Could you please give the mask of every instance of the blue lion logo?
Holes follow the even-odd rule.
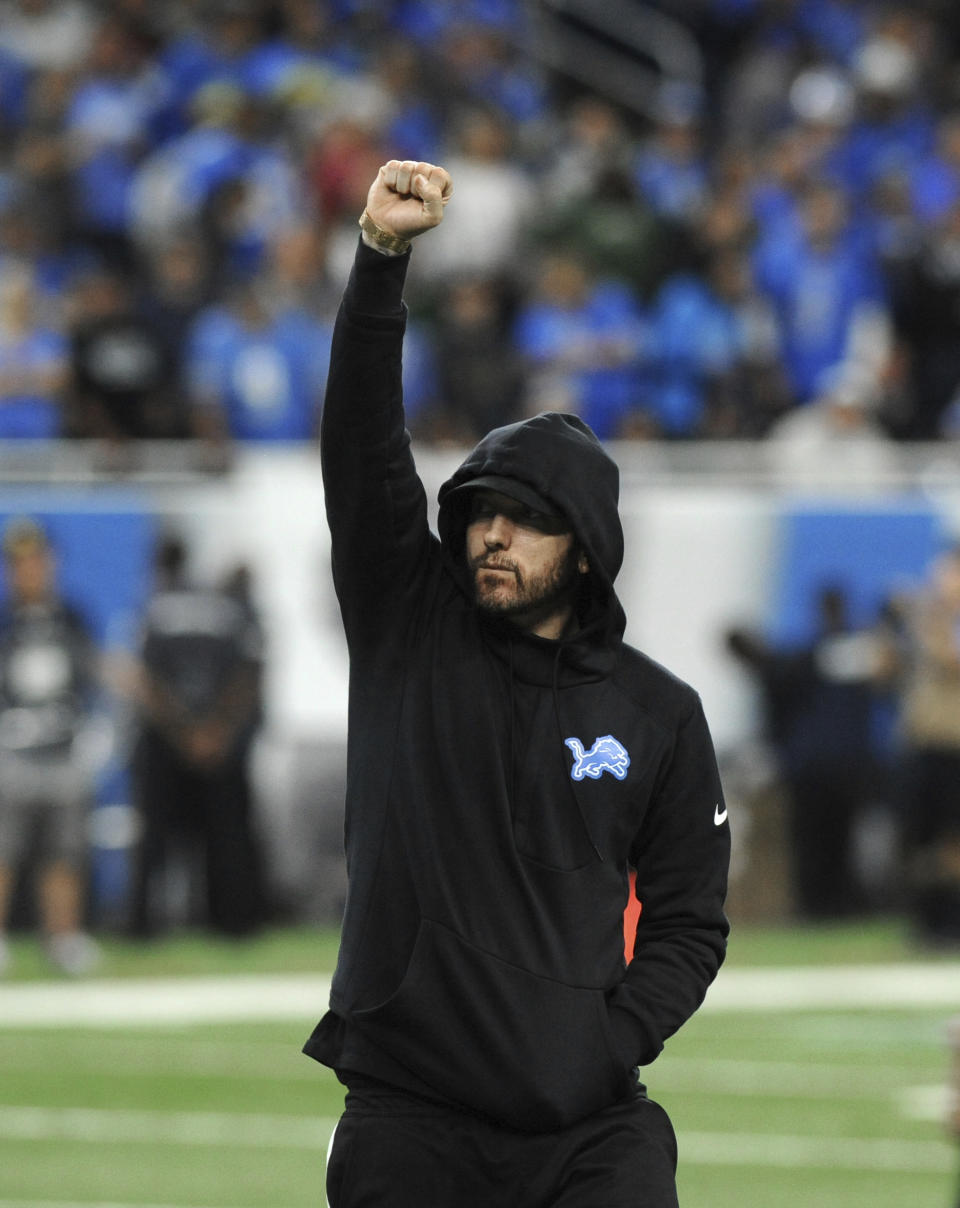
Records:
[[[610,734],[597,738],[589,751],[585,750],[580,740],[574,736],[565,740],[565,745],[573,752],[574,762],[571,772],[571,778],[580,782],[585,776],[595,780],[600,778],[606,770],[619,780],[625,779],[631,761],[628,752],[618,740]]]

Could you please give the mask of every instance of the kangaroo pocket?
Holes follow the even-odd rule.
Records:
[[[615,1058],[603,991],[576,987],[535,975],[474,947],[440,924],[423,920],[404,981],[390,998],[375,1008],[351,1012],[352,1021],[377,1045],[445,1097],[524,1130],[543,1131],[567,1124],[631,1094],[632,1076]]]

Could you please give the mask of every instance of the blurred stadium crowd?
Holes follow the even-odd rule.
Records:
[[[493,425],[546,406],[580,412],[603,438],[756,439],[799,423],[863,430],[882,440],[935,440],[960,431],[960,24],[950,0],[694,0],[605,5],[604,41],[648,18],[671,22],[697,49],[697,72],[665,77],[651,95],[607,98],[563,73],[542,54],[542,21],[565,6],[512,0],[150,0],[3,0],[0,28],[0,438],[202,439],[210,442],[310,440],[319,414],[331,325],[367,186],[379,163],[394,157],[441,161],[451,169],[458,197],[437,237],[417,251],[405,383],[414,434],[425,441],[470,441]]]

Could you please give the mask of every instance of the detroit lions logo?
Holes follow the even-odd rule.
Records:
[[[590,750],[586,751],[578,738],[572,737],[565,740],[565,745],[573,752],[574,762],[571,772],[571,778],[580,782],[585,776],[595,780],[600,778],[606,770],[619,780],[624,780],[631,762],[628,752],[618,740],[610,734],[597,738]]]

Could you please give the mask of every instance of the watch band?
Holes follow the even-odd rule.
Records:
[[[377,225],[370,216],[365,208],[359,220],[359,225],[366,236],[374,242],[379,249],[395,255],[405,254],[411,248],[411,241],[399,237],[386,231]]]

